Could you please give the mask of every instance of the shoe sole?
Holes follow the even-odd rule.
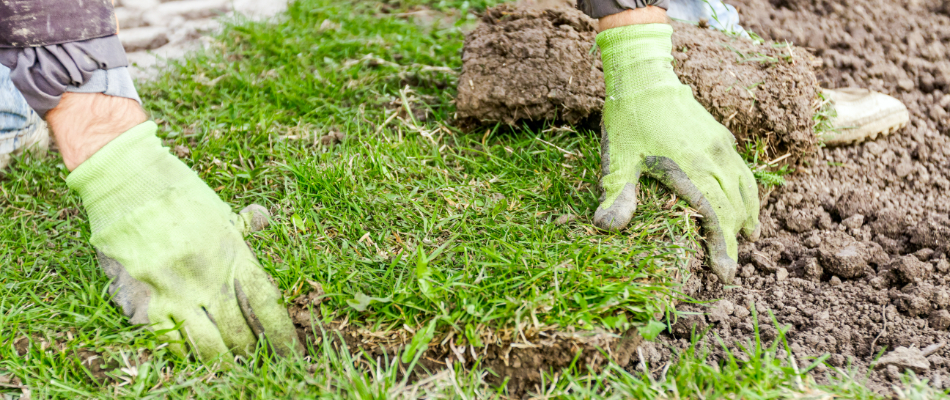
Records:
[[[909,119],[909,112],[904,110],[863,125],[860,129],[847,130],[843,130],[838,136],[831,140],[823,141],[826,146],[839,146],[857,144],[869,140],[875,140],[879,137],[887,136],[907,126]]]

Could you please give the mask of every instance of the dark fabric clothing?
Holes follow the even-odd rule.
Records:
[[[668,9],[670,0],[577,0],[577,8],[592,18],[596,19],[621,12],[628,9],[643,8],[649,6],[656,6],[664,9]]]
[[[0,48],[0,63],[11,69],[11,80],[30,105],[42,117],[59,103],[62,95],[69,86],[81,86],[89,80],[94,72],[100,69],[104,70],[128,66],[128,61],[123,47],[117,35],[60,44],[21,48]]]
[[[114,15],[112,0],[0,0],[0,47],[12,47],[16,48],[45,46],[93,39],[117,34],[117,22]]]
[[[117,26],[112,0],[0,0],[0,63],[11,69],[11,80],[33,109],[42,116],[57,105],[67,88],[82,86],[97,70],[123,67],[128,65],[124,49],[116,34]]]

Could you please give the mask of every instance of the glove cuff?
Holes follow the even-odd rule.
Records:
[[[601,51],[607,96],[629,95],[653,87],[670,84],[681,85],[672,68],[672,26],[668,24],[637,24],[605,30],[597,35],[596,42]]]
[[[153,199],[178,182],[187,181],[188,176],[197,176],[189,167],[170,154],[167,148],[163,147],[160,139],[155,136],[157,125],[150,120],[123,133],[103,147],[73,171],[66,179],[67,186],[79,193],[87,212],[93,233],[100,231],[125,215]]]

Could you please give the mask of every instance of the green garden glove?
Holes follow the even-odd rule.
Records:
[[[92,230],[91,242],[98,250],[100,264],[112,281],[108,290],[134,324],[148,324],[170,342],[173,350],[184,356],[186,345],[196,350],[201,360],[210,361],[218,356],[245,355],[253,351],[258,338],[265,335],[277,353],[284,354],[299,347],[294,327],[285,308],[278,304],[281,295],[244,240],[243,235],[266,224],[266,212],[259,205],[237,215],[187,166],[168,152],[155,135],[157,126],[150,121],[134,127],[103,147],[68,176],[67,185],[78,192],[86,209]]]
[[[595,226],[610,231],[619,231],[629,223],[637,205],[637,184],[643,172],[668,186],[701,214],[712,271],[725,283],[731,282],[736,272],[738,247],[736,236],[739,231],[754,239],[758,232],[758,199],[756,183],[750,170],[736,151],[734,136],[713,118],[694,98],[690,87],[680,83],[672,68],[672,27],[667,24],[643,24],[610,29],[601,32],[596,39],[602,55],[606,86],[606,99],[603,113],[602,158],[603,176],[601,182],[604,193],[594,218]]]

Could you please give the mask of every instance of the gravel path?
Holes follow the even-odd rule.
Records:
[[[155,76],[162,64],[162,60],[180,58],[188,52],[202,48],[208,44],[207,35],[213,33],[221,27],[221,19],[233,18],[238,15],[253,19],[263,19],[272,17],[286,9],[288,0],[116,0],[116,12],[120,27],[119,36],[127,52],[133,75],[137,80],[148,79]]]

